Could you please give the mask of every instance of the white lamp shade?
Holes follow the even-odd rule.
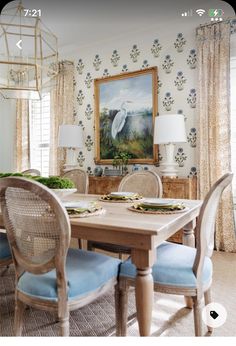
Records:
[[[58,145],[59,147],[70,148],[83,148],[83,131],[81,126],[73,125],[61,125],[59,128]]]
[[[170,143],[185,142],[187,141],[186,136],[185,124],[184,117],[182,114],[166,114],[168,115],[163,115],[155,117],[154,138],[154,144],[165,144]]]

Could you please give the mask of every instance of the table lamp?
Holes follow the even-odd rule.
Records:
[[[61,125],[59,127],[58,146],[60,147],[67,148],[66,160],[66,164],[64,165],[66,169],[70,168],[71,169],[75,168],[77,166],[76,157],[76,149],[79,148],[83,148],[83,131],[81,126],[75,125]]]
[[[160,165],[162,168],[161,172],[163,176],[172,177],[176,177],[178,170],[175,168],[178,166],[174,159],[174,147],[175,147],[174,143],[186,142],[186,136],[184,116],[181,114],[168,114],[159,116],[155,117],[154,138],[154,144],[164,144],[165,146],[166,157],[166,161]]]

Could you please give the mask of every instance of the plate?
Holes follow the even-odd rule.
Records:
[[[130,192],[113,192],[109,193],[110,196],[123,197],[131,197],[137,194],[138,193]]]
[[[151,206],[155,206],[160,207],[158,206],[162,207],[161,206],[165,207],[169,207],[175,204],[177,204],[178,203],[174,200],[168,200],[155,198],[151,199],[151,198],[149,199],[144,199],[142,202],[143,205]]]
[[[65,201],[63,202],[62,202],[64,207],[67,208],[78,208],[87,209],[91,206],[93,202],[82,201],[78,201],[70,202]]]
[[[71,194],[75,193],[78,190],[75,188],[71,188],[73,189],[51,189],[59,198],[63,198],[70,195]]]

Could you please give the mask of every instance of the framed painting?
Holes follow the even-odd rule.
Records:
[[[147,69],[94,80],[95,92],[95,162],[98,164],[111,164],[114,157],[120,153],[125,153],[129,155],[129,163],[154,164],[157,160],[157,145],[153,145],[154,119],[157,114],[157,67],[152,67]]]

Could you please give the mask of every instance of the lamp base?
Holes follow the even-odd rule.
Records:
[[[76,148],[67,148],[66,155],[66,161],[65,166],[76,166],[77,164],[76,158],[77,152]]]
[[[166,144],[165,143],[166,158],[166,162],[163,163],[159,166],[163,166],[163,169],[161,170],[162,176],[169,177],[173,177],[171,178],[177,177],[177,172],[179,171],[175,168],[178,166],[177,164],[174,160],[174,144],[170,143]]]
[[[164,167],[161,169],[161,173],[163,177],[167,177],[176,178],[177,176],[178,170],[176,168],[178,165],[175,163],[163,163],[159,166]]]

